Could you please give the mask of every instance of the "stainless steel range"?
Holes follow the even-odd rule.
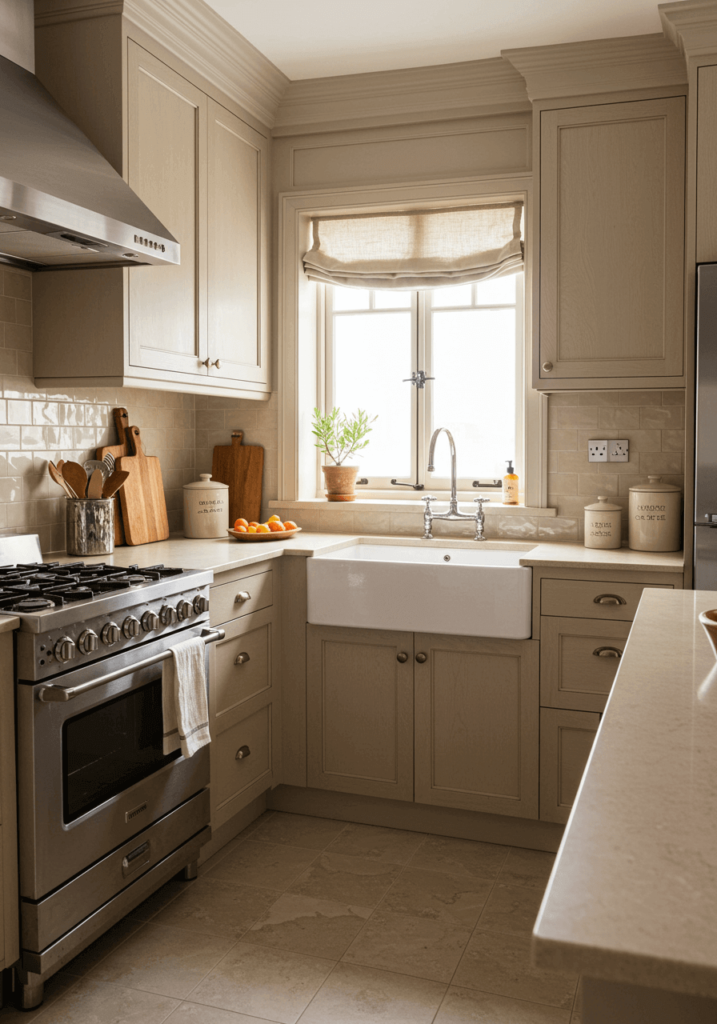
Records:
[[[164,756],[161,689],[162,663],[171,657],[172,645],[191,636],[201,636],[207,644],[222,638],[224,631],[208,627],[210,571],[185,571],[160,565],[120,567],[106,564],[38,563],[33,560],[0,567],[0,611],[20,616],[16,650],[21,923],[20,983],[23,1008],[39,1004],[45,980],[173,875],[183,870],[186,877],[194,877],[200,847],[209,840],[209,757],[206,747],[187,760],[178,751]]]

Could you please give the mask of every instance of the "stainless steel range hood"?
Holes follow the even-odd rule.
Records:
[[[114,265],[179,264],[180,245],[62,110],[31,72],[0,55],[0,261],[33,270],[103,267]]]

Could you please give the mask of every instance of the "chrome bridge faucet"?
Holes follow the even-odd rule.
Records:
[[[445,432],[449,442],[451,457],[451,494],[448,511],[444,513],[434,513],[431,508],[431,502],[439,499],[431,495],[421,498],[425,502],[424,517],[424,530],[423,539],[433,539],[432,524],[434,519],[443,520],[473,520],[475,524],[475,541],[482,541],[486,539],[484,535],[485,514],[483,508],[484,502],[490,502],[489,498],[477,497],[473,500],[478,506],[475,513],[471,514],[461,513],[458,509],[457,486],[456,448],[451,432],[446,428],[439,428],[434,431],[430,443],[428,461],[428,472],[434,472],[434,456],[436,440],[441,432]]]

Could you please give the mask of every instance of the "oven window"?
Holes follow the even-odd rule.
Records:
[[[156,680],[140,688],[115,698],[67,721],[63,727],[63,765],[64,821],[69,823],[163,767],[181,755],[179,750],[167,755],[163,754],[162,684],[161,675]]]

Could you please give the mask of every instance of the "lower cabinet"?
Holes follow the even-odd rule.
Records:
[[[540,708],[540,820],[566,824],[576,796],[592,747],[601,717],[600,713],[547,708]]]
[[[307,626],[307,706],[308,780],[309,787],[532,818],[538,817],[538,714],[539,710],[538,645],[532,641],[511,641],[347,628]]]

